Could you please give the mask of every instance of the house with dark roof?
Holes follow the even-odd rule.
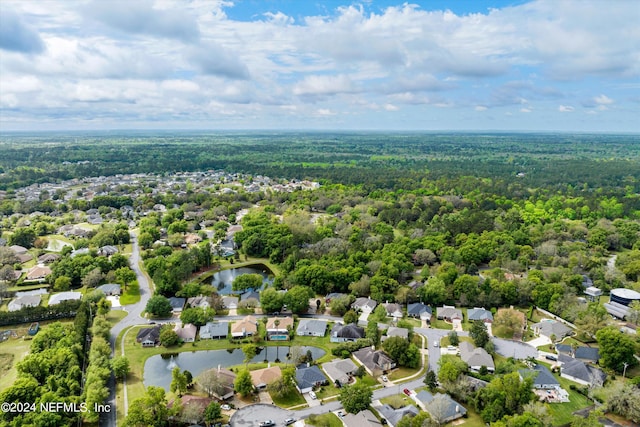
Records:
[[[351,342],[365,337],[365,332],[364,328],[360,327],[353,323],[345,325],[339,323],[335,323],[331,331],[330,341],[339,343],[342,342]]]
[[[104,246],[99,248],[98,251],[98,255],[102,256],[106,256],[108,257],[118,253],[118,248],[112,245],[106,245]]]
[[[387,425],[394,427],[402,418],[406,416],[411,418],[419,414],[419,410],[413,405],[406,406],[396,409],[387,404],[383,404],[383,405],[376,408],[382,417],[387,420]]]
[[[230,370],[222,368],[219,365],[218,368],[214,368],[211,370],[215,375],[218,379],[217,384],[213,384],[211,390],[204,389],[209,393],[221,400],[225,400],[234,397],[234,385],[236,374]]]
[[[575,349],[574,358],[581,360],[585,362],[597,363],[600,359],[599,354],[599,349],[591,347],[580,346]]]
[[[52,263],[60,258],[60,254],[47,253],[38,257],[38,262],[44,264],[48,264]]]
[[[430,322],[432,314],[432,308],[420,302],[418,303],[414,303],[408,304],[407,309],[407,316],[411,317],[423,319]]]
[[[354,375],[357,369],[357,365],[350,359],[338,359],[333,361],[324,363],[322,366],[322,368],[325,372],[331,381],[335,383],[337,381],[341,384],[347,384],[352,376]]]
[[[363,365],[368,373],[373,376],[377,376],[394,368],[396,365],[395,361],[382,350],[373,350],[369,347],[365,347],[353,353],[354,358]]]
[[[372,313],[378,304],[377,301],[373,300],[370,298],[361,297],[356,299],[354,303],[350,306],[356,311],[359,311],[367,313]]]
[[[575,359],[566,355],[560,355],[558,359],[561,365],[560,372],[561,377],[565,378],[583,385],[589,386],[596,385],[602,385],[606,379],[606,374],[601,370],[581,360]]]
[[[330,293],[325,296],[325,303],[328,304],[332,301],[331,300],[345,296],[347,295],[343,293]]]
[[[382,425],[378,419],[370,410],[366,409],[355,414],[346,413],[341,419],[343,424],[347,427],[379,427]]]
[[[159,343],[160,331],[161,328],[159,324],[155,326],[150,328],[144,328],[139,331],[136,337],[136,341],[142,345],[142,347],[153,347]]]
[[[186,298],[172,297],[168,299],[174,313],[179,313],[183,311],[184,306],[186,302]]]
[[[248,291],[242,294],[241,293],[240,301],[246,304],[250,304],[255,307],[261,306],[260,305],[260,295],[258,291]]]
[[[475,347],[472,343],[465,341],[459,342],[460,357],[469,367],[472,371],[477,372],[484,366],[488,371],[493,372],[495,371],[495,365],[492,357],[483,347]]]
[[[429,413],[434,420],[441,424],[447,423],[464,416],[467,412],[466,408],[451,398],[450,395],[438,393],[434,395],[427,391],[423,390],[416,394],[414,399],[423,409]]]
[[[493,323],[493,317],[492,312],[483,308],[471,308],[467,310],[467,315],[468,321],[481,321],[487,323]]]
[[[328,325],[327,321],[319,319],[300,319],[297,330],[296,329],[296,334],[300,336],[309,336],[324,337]]]
[[[99,290],[106,296],[122,295],[121,294],[121,286],[118,284],[105,284],[98,287],[97,286],[97,290]]]
[[[533,382],[533,389],[556,389],[560,388],[560,384],[555,378],[549,370],[543,365],[535,365],[533,369],[520,369],[519,372],[521,379],[532,378]]]
[[[317,387],[328,384],[327,379],[320,369],[316,365],[300,368],[296,369],[295,376],[296,374],[296,386],[300,392],[300,393],[304,394],[312,391],[314,387]]]
[[[229,322],[209,322],[200,328],[200,339],[223,339],[227,337],[229,332]]]

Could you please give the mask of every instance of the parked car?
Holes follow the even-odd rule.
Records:
[[[411,394],[410,390],[405,388],[403,391],[403,393],[407,395],[408,396],[412,395]]]
[[[557,358],[557,356],[553,355],[545,355],[545,358],[548,360],[555,361],[559,360]]]
[[[387,382],[388,381],[388,377],[386,375],[382,375],[381,378],[383,382]]]
[[[294,423],[297,420],[294,418],[288,418],[284,420],[284,425],[287,426]]]
[[[433,347],[439,347],[439,343],[438,341],[434,341],[433,345],[435,346]]]
[[[227,411],[231,409],[231,406],[227,404],[223,404],[222,406],[221,404],[221,409]]]
[[[337,413],[337,415],[341,418],[343,418],[345,415],[342,410],[339,410]]]
[[[271,427],[275,426],[275,422],[272,420],[267,420],[259,423],[259,426],[262,427]]]
[[[309,394],[310,398],[314,400],[318,398],[317,397],[314,391],[310,391]]]

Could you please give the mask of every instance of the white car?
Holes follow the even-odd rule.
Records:
[[[314,391],[310,391],[309,394],[310,398],[314,400],[318,398],[317,397]]]
[[[434,341],[433,345],[435,346],[433,347],[439,347],[439,345],[438,341]]]
[[[226,404],[224,404],[220,406],[222,410],[229,411],[231,409],[230,405]]]
[[[386,375],[382,375],[381,378],[383,382],[387,382],[388,381],[388,377]]]

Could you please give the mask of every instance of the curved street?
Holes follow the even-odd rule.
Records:
[[[132,326],[141,324],[145,319],[141,316],[151,295],[150,285],[146,275],[140,268],[140,250],[136,234],[130,232],[132,247],[132,253],[129,260],[130,266],[136,274],[140,292],[140,301],[121,308],[127,312],[127,316],[112,327],[110,334],[110,342],[114,356],[118,354],[118,350],[115,347],[117,336],[124,330]],[[122,411],[127,412],[127,399],[126,395],[127,391],[126,386],[123,388],[124,396],[124,408],[116,408],[116,386],[114,377],[112,376],[109,383],[110,395],[108,401],[111,411],[106,413],[101,419],[100,425],[106,427],[116,426],[117,423],[116,418],[117,411]],[[123,348],[119,351],[124,352]]]

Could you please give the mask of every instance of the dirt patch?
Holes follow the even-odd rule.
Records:
[[[10,354],[2,353],[0,353],[0,376],[4,375],[11,369],[13,365],[14,355]]]

